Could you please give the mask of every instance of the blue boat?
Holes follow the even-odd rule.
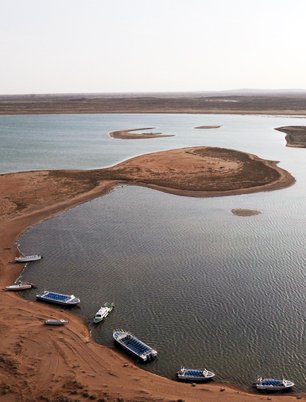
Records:
[[[190,381],[197,382],[206,381],[211,379],[216,375],[212,372],[205,369],[187,369],[183,367],[177,372],[177,379],[183,381]]]
[[[261,377],[256,380],[257,381],[253,384],[257,390],[268,391],[282,391],[290,389],[295,385],[292,381],[283,379],[267,378],[263,378]]]
[[[80,303],[80,299],[76,297],[73,295],[68,295],[54,292],[46,291],[42,292],[44,293],[38,294],[36,295],[36,299],[39,301],[43,301],[55,304],[67,306],[72,306],[76,305]]]
[[[139,358],[142,362],[147,362],[151,361],[157,357],[157,351],[150,347],[130,333],[126,331],[120,330],[114,330],[113,333],[113,338],[117,344],[128,352],[135,357]]]

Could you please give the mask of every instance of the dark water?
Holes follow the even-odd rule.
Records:
[[[265,158],[277,160],[297,178],[297,183],[288,189],[241,196],[201,199],[176,196],[138,187],[118,188],[108,195],[72,209],[26,231],[20,238],[21,248],[24,253],[42,253],[45,257],[42,261],[30,264],[23,273],[23,279],[35,282],[41,290],[45,289],[73,293],[81,298],[81,308],[72,310],[89,323],[99,307],[107,301],[115,301],[115,311],[100,325],[92,329],[92,335],[99,342],[112,347],[112,330],[116,328],[128,329],[159,351],[159,359],[144,368],[171,378],[181,365],[207,368],[216,372],[218,380],[228,381],[247,388],[257,375],[286,377],[295,381],[299,390],[306,391],[306,343],[305,338],[306,300],[305,291],[306,269],[306,215],[305,150],[286,148],[282,134],[272,130],[275,126],[289,124],[305,124],[303,119],[294,119],[245,116],[211,116],[224,124],[222,129],[199,134],[190,128],[192,122],[196,120],[195,126],[208,120],[202,116],[168,116],[168,121],[162,115],[164,125],[172,126],[176,136],[174,146],[207,144],[245,150]],[[107,162],[116,159],[115,143],[121,156],[125,151],[125,141],[112,142],[108,153],[106,144],[100,161],[108,154]],[[261,210],[261,215],[244,218],[232,215],[231,208],[247,208]],[[154,146],[171,147],[169,142],[150,145],[155,140],[133,144],[134,155]],[[130,127],[147,126],[151,124],[138,124],[136,115]],[[28,291],[26,297],[34,300],[36,291]],[[147,117],[155,126],[159,115]],[[184,136],[182,126],[190,135]]]
[[[107,301],[115,301],[116,309],[103,324],[93,329],[92,334],[98,342],[112,346],[111,334],[114,327],[128,329],[157,349],[160,357],[148,369],[171,378],[181,364],[194,367],[207,367],[215,371],[221,380],[228,380],[243,386],[249,385],[258,374],[286,376],[295,380],[305,390],[305,367],[306,349],[304,331],[306,312],[305,283],[306,249],[305,219],[295,220],[285,207],[281,208],[282,220],[277,219],[273,211],[273,200],[267,195],[264,204],[258,195],[252,197],[257,207],[265,207],[262,215],[246,218],[232,216],[230,209],[241,204],[241,197],[229,197],[225,199],[193,199],[164,194],[136,187],[125,187],[99,199],[73,209],[29,230],[21,239],[22,249],[27,252],[40,251],[45,257],[42,262],[34,264],[27,269],[23,278],[37,283],[39,288],[72,292],[81,298],[81,308],[74,312],[89,322],[100,305]],[[26,297],[34,298],[35,290]]]

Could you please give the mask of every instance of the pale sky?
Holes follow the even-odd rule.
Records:
[[[45,93],[172,91],[198,91],[255,88],[283,89],[306,88],[306,0],[0,0],[0,94]]]

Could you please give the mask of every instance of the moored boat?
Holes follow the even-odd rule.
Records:
[[[103,306],[99,309],[95,315],[94,320],[93,318],[93,323],[97,324],[97,323],[101,322],[104,318],[108,316],[111,311],[112,311],[114,307],[114,303],[105,303],[104,306]]]
[[[38,294],[36,295],[36,299],[39,301],[43,301],[60,305],[68,306],[72,306],[76,305],[80,303],[80,299],[76,297],[73,295],[68,295],[54,292],[46,291],[42,292],[44,293]]]
[[[45,326],[46,325],[57,326],[62,326],[68,323],[69,321],[62,319],[48,319],[44,321]]]
[[[25,282],[19,282],[14,284],[6,286],[4,289],[7,291],[20,291],[30,289],[34,287],[35,287],[35,285],[31,283]]]
[[[190,381],[197,382],[206,381],[212,379],[215,375],[216,374],[206,369],[194,369],[186,368],[182,367],[177,373],[177,379],[183,381]]]
[[[270,391],[282,391],[291,389],[295,384],[292,381],[284,379],[265,378],[259,377],[253,385],[257,390]]]
[[[122,330],[113,330],[113,338],[117,344],[129,353],[135,357],[139,358],[142,362],[147,362],[151,361],[157,357],[157,351],[140,340],[133,335],[129,332]]]
[[[29,255],[27,256],[23,256],[15,257],[15,262],[24,263],[28,262],[41,260],[43,257],[40,255]]]

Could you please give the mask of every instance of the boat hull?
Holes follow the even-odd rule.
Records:
[[[5,290],[8,291],[21,291],[29,289],[33,288],[31,287],[33,286],[29,284],[25,284],[23,285],[10,285],[5,287]]]
[[[287,380],[269,379],[270,378],[264,379],[260,379],[255,382],[254,385],[255,388],[260,391],[271,392],[278,392],[287,391],[293,388],[295,384],[291,381]]]
[[[123,350],[132,356],[145,363],[154,360],[157,356],[157,351],[152,348],[128,332],[119,330],[113,332],[113,338],[117,346],[118,346]]]
[[[45,302],[62,306],[70,307],[78,305],[80,303],[80,299],[77,298],[73,295],[67,295],[59,293],[45,291],[43,294],[40,294],[36,295],[36,300]]]
[[[25,263],[30,262],[41,260],[43,257],[39,255],[33,255],[31,256],[23,256],[17,257],[15,258],[15,262],[21,263]]]
[[[177,378],[179,381],[192,382],[204,382],[209,381],[215,377],[214,373],[205,369],[204,370],[200,369],[181,369],[181,370],[177,372]]]
[[[110,313],[113,309],[114,307],[114,303],[105,303],[105,305],[100,308],[96,314],[93,320],[93,324],[97,324],[103,321]]]
[[[46,319],[44,323],[45,325],[56,326],[62,326],[68,323],[68,321],[66,320],[60,319],[56,320],[58,319],[47,319],[47,321]]]

